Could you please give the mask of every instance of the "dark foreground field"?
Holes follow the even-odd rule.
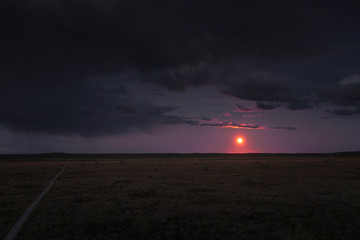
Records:
[[[360,157],[349,155],[103,155],[40,155],[38,156],[1,156],[0,164],[0,238],[3,238],[26,208],[41,192],[61,168],[65,161],[70,160],[64,172],[41,201],[22,228],[17,238],[22,239],[294,239],[360,239]]]

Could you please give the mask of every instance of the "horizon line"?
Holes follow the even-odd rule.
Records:
[[[119,152],[107,153],[101,153],[97,152],[89,153],[84,153],[78,152],[80,153],[62,152],[50,152],[28,153],[0,153],[0,156],[23,155],[267,155],[265,154],[274,155],[309,155],[343,154],[360,154],[360,151],[341,151],[339,152],[300,152],[296,153],[280,152],[256,152],[230,153],[214,152],[204,153],[198,152],[186,153],[172,152],[144,153]]]

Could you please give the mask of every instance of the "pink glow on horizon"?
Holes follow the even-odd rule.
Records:
[[[227,128],[240,129],[257,130],[263,130],[267,129],[263,126],[258,126],[251,124],[240,124],[239,126],[233,125],[220,126],[222,127],[220,128]]]

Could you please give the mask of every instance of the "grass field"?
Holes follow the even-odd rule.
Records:
[[[1,156],[0,161],[0,238],[3,238],[23,212],[40,193],[61,168],[65,161],[70,160],[65,170],[35,209],[19,233],[18,239],[290,239],[294,240],[307,239],[359,239],[360,233],[360,157],[355,155],[262,155],[258,154],[238,155],[211,154],[179,155],[85,155]]]

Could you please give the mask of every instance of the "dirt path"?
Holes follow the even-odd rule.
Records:
[[[66,162],[63,167],[52,180],[49,184],[37,198],[25,211],[8,233],[5,237],[4,240],[10,240],[14,239],[24,223],[27,219],[33,210],[46,193],[52,186],[53,185],[55,181],[64,170],[67,164]]]

